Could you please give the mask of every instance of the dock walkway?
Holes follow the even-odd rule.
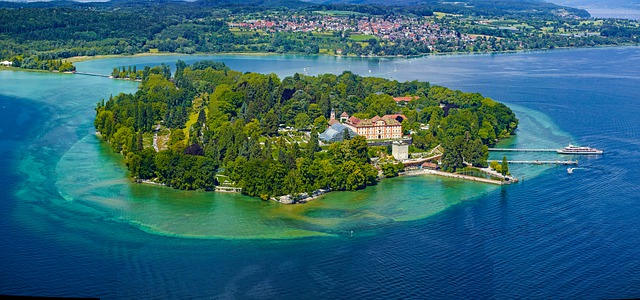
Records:
[[[94,73],[84,72],[76,72],[73,74],[80,75],[92,76],[99,77],[103,77],[107,78],[111,77],[110,75]]]

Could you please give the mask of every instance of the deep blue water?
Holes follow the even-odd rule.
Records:
[[[0,254],[0,294],[103,297],[107,299],[228,298],[624,298],[640,297],[640,176],[636,170],[640,159],[640,48],[609,48],[496,55],[432,57],[410,60],[341,61],[330,58],[244,58],[222,57],[233,69],[263,71],[275,70],[279,75],[302,71],[303,66],[314,72],[335,71],[344,65],[359,73],[406,79],[419,79],[469,91],[475,91],[531,112],[518,117],[540,119],[550,117],[550,130],[562,130],[573,138],[565,141],[605,148],[606,154],[598,158],[581,158],[582,169],[569,176],[563,168],[548,168],[541,175],[454,206],[427,219],[375,227],[352,237],[311,238],[294,240],[196,240],[147,234],[128,224],[110,220],[98,213],[79,212],[72,204],[57,204],[56,192],[35,194],[26,201],[15,195],[26,181],[24,173],[17,169],[26,149],[42,136],[45,125],[66,107],[7,94],[0,84]],[[77,113],[82,115],[76,139],[89,133],[92,116],[91,107]],[[85,65],[108,73],[114,62],[102,61]],[[525,145],[535,144],[535,136],[516,141]],[[141,58],[156,63],[173,58]],[[1,74],[5,79],[15,75]]]

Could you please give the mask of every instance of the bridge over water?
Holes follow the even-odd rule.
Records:
[[[82,72],[76,72],[73,74],[81,75],[92,76],[99,77],[103,77],[108,78],[112,76],[108,75],[96,73]]]

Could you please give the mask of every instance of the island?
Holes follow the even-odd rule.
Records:
[[[396,176],[406,168],[431,168],[453,173],[472,167],[487,167],[488,146],[515,133],[518,123],[514,113],[505,105],[476,93],[467,93],[416,81],[402,82],[373,77],[363,77],[346,71],[339,75],[329,74],[310,76],[298,74],[281,79],[274,74],[244,73],[232,70],[222,62],[202,61],[190,65],[178,60],[175,73],[166,65],[145,68],[129,74],[126,67],[117,68],[126,76],[139,78],[141,83],[136,94],[119,94],[97,103],[95,125],[98,134],[116,152],[121,153],[132,177],[137,181],[161,184],[178,189],[197,190],[240,191],[244,194],[266,200],[273,199],[288,203],[330,191],[351,191],[375,184],[380,178]],[[412,154],[422,158],[414,164],[402,164]]]

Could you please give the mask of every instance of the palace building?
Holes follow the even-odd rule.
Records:
[[[352,116],[347,119],[344,124],[356,133],[356,134],[364,136],[368,140],[391,139],[398,139],[402,138],[402,127],[401,122],[406,118],[404,115],[397,114],[393,115],[386,115],[382,117],[376,116],[371,119],[362,119]]]

